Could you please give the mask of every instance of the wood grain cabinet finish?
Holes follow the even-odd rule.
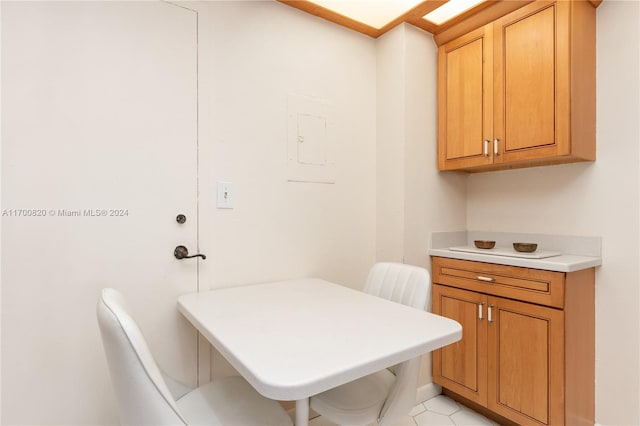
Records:
[[[594,309],[594,268],[570,273],[563,273],[435,257],[432,264],[433,282],[432,311],[461,323],[463,330],[463,340],[433,352],[433,377],[435,382],[456,395],[484,407],[503,418],[522,425],[594,425],[595,324]]]
[[[595,160],[595,7],[588,1],[573,0],[569,1],[538,1],[532,2],[484,26],[445,43],[438,49],[438,165],[440,170],[484,171],[560,163]]]

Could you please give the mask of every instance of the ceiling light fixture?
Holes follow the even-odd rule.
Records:
[[[313,0],[313,3],[340,14],[349,18],[377,29],[380,29],[398,17],[404,14],[425,0]]]
[[[422,18],[434,24],[439,25],[466,11],[485,0],[449,0],[448,2],[437,8],[424,16]]]

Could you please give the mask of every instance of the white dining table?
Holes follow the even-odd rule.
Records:
[[[347,287],[319,279],[307,278],[275,282],[238,286],[182,295],[178,300],[178,309],[195,327],[260,394],[273,400],[296,401],[295,422],[297,426],[307,426],[309,413],[309,398],[314,395],[460,340],[462,336],[462,327],[456,321],[361,292]]]

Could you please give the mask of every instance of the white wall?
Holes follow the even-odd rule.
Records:
[[[431,35],[413,26],[405,25],[406,50],[405,127],[405,169],[404,262],[430,269],[430,259],[427,253],[431,240],[431,233],[435,231],[457,231],[464,228],[466,221],[466,175],[438,173],[437,166],[437,48]]]
[[[400,25],[377,39],[377,192],[376,204],[377,222],[376,259],[380,261],[391,261],[402,262],[404,254],[404,244],[405,178],[404,172],[406,130],[404,120],[406,108],[405,102],[407,81],[405,77],[406,59],[406,48],[405,25]]]
[[[458,174],[448,174],[438,173],[436,160],[437,90],[437,49],[430,34],[407,24],[402,24],[379,38],[377,42],[378,59],[377,98],[377,259],[383,261],[398,261],[429,268],[430,262],[428,252],[431,231],[461,230],[466,224],[466,176]]]
[[[210,139],[201,143],[201,168],[201,250],[211,256],[201,268],[201,288],[312,275],[319,276],[360,288],[375,254],[375,40],[318,19],[279,3],[258,1],[253,2],[210,2],[210,46],[212,58],[210,102]],[[326,100],[332,106],[336,120],[331,141],[335,148],[336,183],[328,184],[287,182],[287,97],[290,93]],[[216,179],[235,182],[235,208],[231,210],[216,209],[213,203]]]
[[[204,78],[209,79],[209,136],[200,146],[201,181],[200,198],[200,247],[209,257],[200,267],[200,289],[305,276],[318,276],[356,288],[362,288],[368,270],[375,260],[376,232],[375,188],[376,132],[376,57],[374,40],[276,2],[210,2],[208,46],[211,65]],[[335,117],[331,142],[335,148],[335,184],[287,182],[287,98],[290,93],[328,101]],[[215,209],[215,183],[218,179],[235,183],[235,207],[231,210]],[[214,352],[211,375],[215,377],[233,373],[227,363]]]
[[[436,159],[436,136],[437,110],[436,100],[437,78],[437,49],[430,34],[404,23],[378,39],[377,82],[377,236],[377,261],[401,261],[430,269],[430,261],[428,253],[431,232],[464,230],[466,218],[465,176],[454,174],[441,174],[437,172]],[[431,356],[424,356],[421,368],[420,386],[431,382]]]
[[[639,125],[639,9],[640,2],[603,1],[597,11],[597,161],[589,164],[576,164],[477,174],[468,177],[467,216],[468,230],[478,230],[596,236],[603,238],[603,266],[597,269],[596,286],[596,421],[605,425],[640,425],[639,400],[640,319],[638,262],[640,257],[639,244]]]

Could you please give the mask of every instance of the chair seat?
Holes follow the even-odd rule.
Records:
[[[376,421],[395,381],[395,377],[389,370],[385,369],[314,396],[310,400],[310,407],[318,413],[328,418],[333,422],[343,425],[366,425]]]
[[[202,386],[188,393],[176,401],[178,408],[189,425],[260,426],[292,426],[292,421],[277,401],[267,399],[258,394],[250,384],[240,377],[227,377]]]

